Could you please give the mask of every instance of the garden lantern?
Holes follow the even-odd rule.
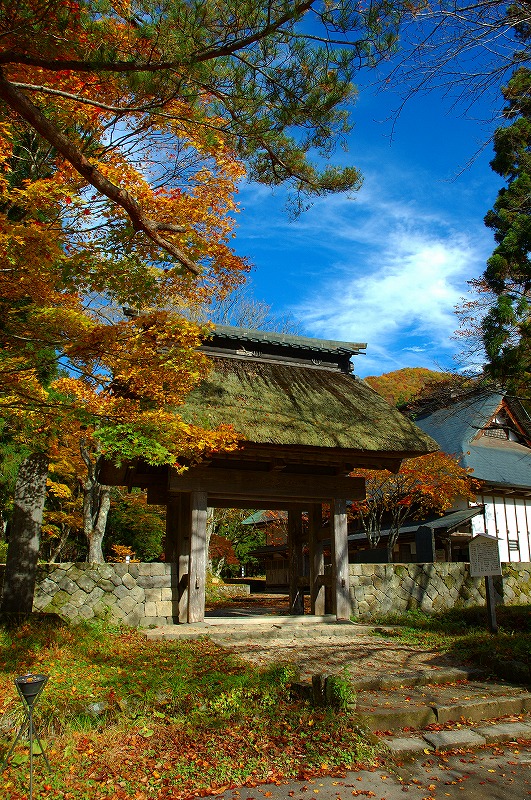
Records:
[[[27,727],[29,742],[30,776],[29,797],[32,800],[33,796],[33,737],[37,740],[41,752],[48,768],[50,771],[50,765],[36,729],[33,720],[33,710],[44,687],[48,679],[46,675],[28,673],[15,679],[14,683],[23,705],[25,718],[21,725],[14,741],[2,765],[0,771],[3,771],[9,760],[23,732]]]

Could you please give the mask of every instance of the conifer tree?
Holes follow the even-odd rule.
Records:
[[[531,137],[531,70],[521,66],[513,75],[503,92],[507,104],[503,114],[510,124],[496,129],[494,141],[495,156],[491,163],[492,169],[506,180],[507,185],[500,190],[494,206],[485,216],[485,224],[493,230],[497,245],[487,263],[483,278],[486,289],[493,293],[494,303],[482,321],[483,339],[488,359],[487,372],[494,378],[514,389],[525,389],[531,375]]]

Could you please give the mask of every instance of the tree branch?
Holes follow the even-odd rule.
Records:
[[[158,222],[147,217],[138,202],[131,196],[127,190],[116,185],[107,179],[83,154],[80,149],[53,124],[28,97],[9,81],[5,77],[0,69],[0,97],[18,114],[24,119],[72,165],[74,169],[101,193],[125,210],[131,221],[135,231],[141,231],[156,244],[175,258],[189,271],[196,275],[200,275],[200,269],[182,250],[160,235],[161,231],[176,233],[184,232],[185,228],[167,223]]]
[[[144,113],[160,106],[160,102],[156,104],[152,103],[141,106],[113,106],[105,104],[93,99],[81,96],[77,94],[55,89],[42,85],[38,85],[15,82],[10,83],[17,89],[47,94],[64,98],[71,100],[77,103],[87,105],[118,114],[140,113]]]
[[[208,49],[203,52],[192,54],[189,60],[184,62],[168,61],[160,61],[139,63],[132,61],[82,60],[70,60],[50,61],[46,59],[38,58],[16,51],[7,51],[0,55],[0,64],[15,63],[38,67],[49,70],[71,70],[77,72],[151,72],[177,69],[194,64],[232,55],[236,52],[260,41],[307,11],[314,5],[315,0],[305,0],[298,4],[290,11],[269,23],[254,33],[235,40],[231,43]]]

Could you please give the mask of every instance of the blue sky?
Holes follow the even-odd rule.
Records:
[[[290,221],[285,209],[285,193],[253,185],[241,186],[236,249],[255,265],[250,280],[253,296],[270,304],[277,314],[291,313],[299,322],[302,335],[367,343],[367,355],[355,358],[355,372],[362,376],[379,374],[408,366],[421,366],[433,369],[458,368],[453,358],[463,346],[452,337],[459,323],[453,309],[469,292],[467,281],[481,274],[494,245],[491,232],[483,225],[483,216],[492,205],[503,182],[489,167],[493,147],[483,147],[493,129],[479,120],[493,113],[479,104],[470,111],[479,119],[466,118],[437,93],[412,98],[393,125],[389,115],[400,99],[392,92],[378,92],[363,88],[351,113],[355,126],[349,140],[349,154],[338,153],[336,157],[361,169],[365,183],[353,199],[337,195],[319,200],[295,222]]]

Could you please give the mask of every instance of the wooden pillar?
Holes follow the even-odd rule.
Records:
[[[351,606],[349,588],[348,559],[348,532],[346,510],[346,500],[333,500],[331,507],[331,548],[332,570],[332,589],[334,612],[338,621],[349,620],[351,613]]]
[[[322,525],[322,509],[321,504],[311,504],[309,511],[309,544],[310,566],[310,583],[311,613],[315,615],[321,616],[325,614],[325,587],[323,582],[324,576],[324,555],[323,540],[321,535]]]
[[[191,526],[188,593],[188,623],[204,622],[205,604],[205,583],[207,555],[206,551],[207,545],[206,529],[207,521],[207,492],[193,491],[191,495]]]
[[[170,495],[166,507],[166,523],[164,543],[164,555],[166,563],[174,563],[178,562],[178,539],[180,523],[179,517],[180,507],[180,495]]]
[[[178,619],[179,623],[184,623],[188,622],[189,578],[190,545],[191,539],[191,495],[183,492],[180,496],[179,512],[178,545],[178,559],[177,563],[178,577]]]
[[[303,570],[303,554],[302,549],[303,545],[302,540],[303,533],[302,520],[302,509],[290,509],[288,512],[288,559],[289,581],[289,604],[290,614],[295,615],[299,615],[304,614],[304,595],[301,588],[299,579],[302,578]]]
[[[188,591],[190,540],[190,494],[171,494],[167,503],[166,518],[166,532],[164,549],[166,562],[172,564],[172,582],[174,609],[174,622],[184,623],[188,622]]]

